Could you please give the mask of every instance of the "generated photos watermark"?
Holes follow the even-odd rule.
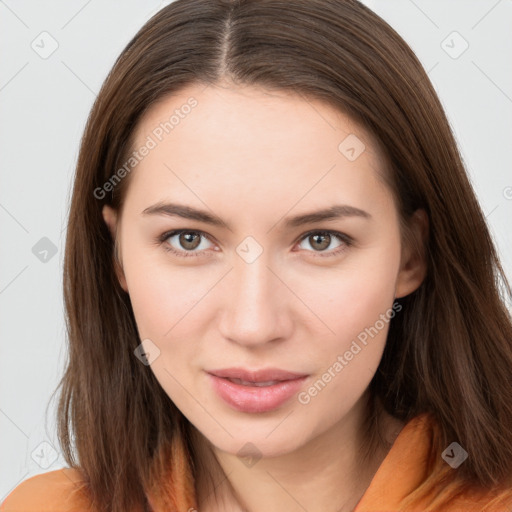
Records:
[[[326,370],[317,381],[306,390],[299,393],[297,396],[299,403],[306,405],[326,387],[350,362],[368,344],[369,338],[373,339],[390,321],[403,307],[396,301],[386,312],[381,314],[378,320],[371,326],[366,328],[357,335],[357,339],[353,340],[349,349],[345,351],[343,355],[338,355],[335,361]]]

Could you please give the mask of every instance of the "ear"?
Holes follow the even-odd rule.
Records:
[[[414,212],[410,219],[402,249],[401,264],[396,283],[395,298],[405,297],[415,291],[421,284],[426,276],[427,268],[426,252],[429,227],[428,216],[424,209],[419,209]]]
[[[118,216],[117,211],[108,205],[104,205],[102,209],[102,215],[104,220],[107,225],[115,245],[119,248],[119,239],[117,234],[118,222]],[[122,264],[115,249],[114,248],[113,260],[114,268],[119,282],[124,291],[128,293],[128,288]]]

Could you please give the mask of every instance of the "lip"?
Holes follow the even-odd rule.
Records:
[[[269,368],[254,370],[250,370],[238,367],[230,368],[214,370],[208,370],[207,373],[223,378],[235,378],[252,382],[262,382],[276,380],[282,381],[295,379],[308,376],[305,374],[297,373],[275,368]]]
[[[307,374],[298,374],[274,368],[253,371],[240,368],[207,371],[213,388],[221,399],[237,411],[249,413],[260,413],[273,410],[284,404],[296,393],[300,390],[308,376]],[[253,382],[280,381],[272,385],[256,386],[247,385],[231,382],[228,378],[233,378]]]

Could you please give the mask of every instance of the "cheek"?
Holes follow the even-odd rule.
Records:
[[[317,340],[313,345],[306,342],[302,348],[307,360],[314,362],[320,377],[325,374],[325,378],[331,391],[322,396],[327,397],[332,391],[337,397],[344,396],[354,398],[365,389],[378,367],[385,345],[390,320],[398,313],[392,308],[394,300],[395,286],[400,260],[398,240],[396,245],[390,244],[354,255],[339,267],[338,271],[331,271],[320,274],[308,282],[314,282],[315,286],[299,287],[299,283],[305,283],[298,278],[296,288],[301,297],[307,298],[306,302],[312,305],[312,309],[322,322],[315,318],[311,325],[315,328],[308,338]]]
[[[338,339],[340,343],[345,343],[373,324],[392,306],[395,293],[395,288],[400,260],[398,241],[395,247],[392,243],[352,253],[336,268],[323,269],[306,280],[298,272],[294,277],[294,289],[312,309],[313,313],[325,323],[324,327],[318,320],[314,321],[315,328],[327,332],[325,326],[329,327],[332,335],[327,338]]]
[[[190,395],[187,391],[191,386],[189,381],[190,363],[196,355],[197,346],[190,342],[190,336],[198,337],[192,331],[196,323],[190,321],[194,314],[194,308],[208,289],[209,277],[204,275],[201,282],[197,271],[171,265],[166,259],[166,253],[162,249],[162,254],[156,254],[157,249],[144,251],[135,246],[127,251],[128,256],[123,260],[126,279],[139,335],[141,340],[148,339],[159,348],[159,355],[151,364],[151,370],[164,390],[180,410],[188,411],[190,407]]]
[[[139,330],[141,336],[150,337],[150,334],[161,339],[193,309],[208,289],[209,279],[196,269],[176,266],[172,266],[166,259],[166,252],[162,249],[155,249],[143,251],[135,246],[123,260],[126,278],[132,306]],[[155,256],[155,250],[162,253]]]
[[[360,281],[344,280],[346,294],[335,290],[332,298],[324,304],[324,320],[335,333],[326,336],[317,343],[314,351],[309,347],[305,350],[317,371],[311,384],[296,397],[298,401],[310,417],[321,417],[324,425],[335,423],[341,417],[348,413],[364,393],[378,368],[385,346],[390,321],[397,313],[393,308],[393,280],[383,279],[382,281],[368,280],[362,285]]]

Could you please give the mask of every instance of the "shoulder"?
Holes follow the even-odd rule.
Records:
[[[403,423],[398,422],[390,431],[390,439],[396,437],[391,448],[381,464],[356,508],[355,512],[366,512],[404,510],[433,510],[440,512],[512,512],[512,488],[501,489],[481,488],[462,489],[459,482],[455,478],[456,472],[434,449],[434,441],[439,431],[439,426],[431,413],[422,413]]]
[[[83,512],[91,509],[90,502],[87,497],[86,486],[79,469],[65,468],[37,475],[26,479],[14,488],[0,505],[0,512],[40,512],[44,511],[59,512]]]

